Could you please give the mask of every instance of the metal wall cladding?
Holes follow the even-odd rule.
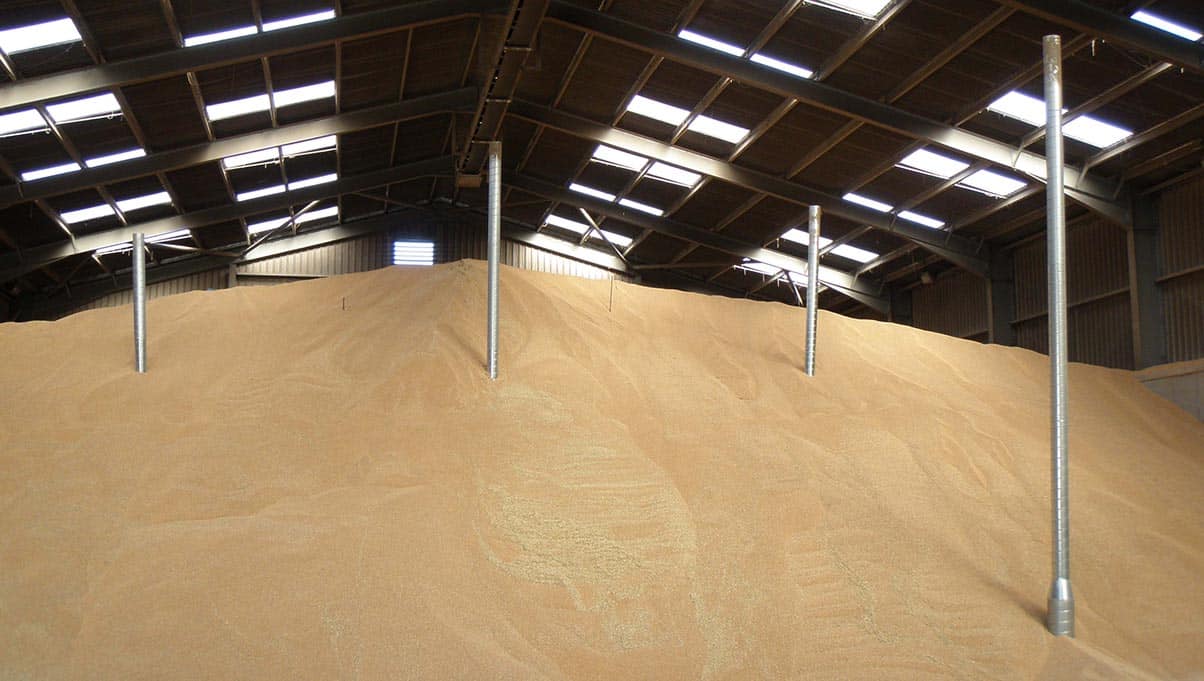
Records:
[[[290,275],[303,278],[307,277],[336,275],[368,271],[381,268],[390,264],[392,243],[389,233],[379,233],[335,243],[307,250],[244,264],[238,266],[238,275],[264,275],[286,277]]]
[[[973,338],[986,333],[988,329],[987,280],[967,272],[959,272],[954,275],[940,278],[931,285],[919,287],[912,290],[912,306],[913,324],[919,328],[964,338]]]
[[[147,300],[193,291],[204,290],[223,289],[227,287],[228,269],[217,269],[168,280],[147,285]],[[92,301],[62,316],[85,310],[104,308],[132,304],[132,289],[112,293]]]
[[[1101,219],[1091,219],[1068,227],[1066,248],[1069,360],[1119,368],[1134,368],[1132,329],[1129,316],[1127,235],[1120,227]],[[1048,351],[1046,241],[1041,238],[1018,247],[1014,254],[1017,345],[1044,353]]]
[[[1076,306],[1068,309],[1067,337],[1069,360],[1115,368],[1132,369],[1134,360],[1133,355],[1129,299],[1125,292]],[[1048,354],[1048,318],[1043,315],[1015,324],[1018,346]]]
[[[499,259],[501,263],[528,270],[593,279],[627,279],[608,270],[563,257],[523,244],[502,239]],[[483,227],[469,224],[445,224],[440,226],[438,241],[436,245],[436,256],[442,263],[463,259],[485,259],[487,255],[486,233]]]
[[[1161,275],[1172,275],[1204,265],[1204,175],[1168,189],[1159,196],[1161,268]]]
[[[1161,285],[1167,340],[1167,361],[1172,362],[1191,360],[1204,357],[1204,270],[1199,270],[1194,272],[1167,280]]]

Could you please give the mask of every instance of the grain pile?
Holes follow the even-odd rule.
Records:
[[[150,374],[133,373],[129,307],[85,312],[58,322],[0,326],[0,679],[1200,679],[1204,665],[1204,427],[1118,370],[1071,366],[1072,571],[1078,606],[1078,639],[1053,639],[1042,627],[1049,573],[1047,359],[1029,351],[966,342],[898,326],[821,314],[817,377],[801,374],[804,315],[801,309],[615,284],[579,280],[503,269],[500,382],[484,373],[484,266],[466,262],[419,270],[393,269],[277,287],[187,294],[149,303]]]

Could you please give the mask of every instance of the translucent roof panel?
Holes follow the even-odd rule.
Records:
[[[9,55],[46,47],[81,41],[81,36],[72,20],[67,18],[0,30],[0,50]]]
[[[1028,185],[1026,182],[988,169],[983,169],[972,174],[956,185],[960,187],[970,189],[997,197],[1007,197]]]
[[[898,167],[946,179],[967,169],[970,164],[924,149],[919,149],[901,160]]]
[[[876,19],[886,7],[890,5],[893,0],[808,0],[808,4],[811,4],[851,14],[866,19]]]
[[[1132,19],[1150,26],[1193,42],[1199,41],[1204,35],[1198,29],[1171,20],[1159,15],[1143,10],[1139,10],[1131,15]]]
[[[104,93],[99,95],[48,105],[46,109],[51,119],[56,123],[60,124],[114,115],[122,110],[113,93]]]

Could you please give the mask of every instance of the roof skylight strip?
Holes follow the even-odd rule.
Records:
[[[110,93],[104,93],[99,95],[48,105],[46,110],[50,117],[55,123],[61,124],[114,115],[121,112],[121,107],[114,95]]]
[[[115,215],[113,208],[107,203],[71,211],[62,212],[60,216],[66,223],[73,224],[85,221]]]
[[[102,166],[146,156],[146,151],[142,147],[91,158],[84,160],[85,165],[89,168]]]
[[[170,195],[165,191],[162,191],[150,194],[117,201],[118,208],[124,213],[158,205],[167,205],[172,203]]]
[[[321,21],[329,20],[335,18],[335,12],[334,9],[276,20],[263,23],[263,31],[268,32]]]
[[[886,7],[891,4],[892,0],[807,0],[807,3],[853,15],[866,19],[877,19]]]
[[[247,25],[210,33],[184,37],[184,47],[191,47],[251,35],[257,34],[258,30],[256,26],[252,25]]]
[[[316,84],[281,90],[273,91],[272,100],[277,109],[299,103],[334,97],[336,93],[336,87],[333,79]]]
[[[1144,10],[1140,10],[1134,13],[1129,17],[1134,20],[1193,42],[1199,42],[1204,35],[1199,30],[1170,20],[1166,18]]]
[[[619,205],[620,205],[652,215],[659,217],[663,216],[664,212],[662,209],[630,199],[624,198],[618,201]]]
[[[40,48],[81,41],[81,36],[72,20],[68,18],[64,18],[41,23],[0,30],[0,50],[6,54],[11,55]]]
[[[0,135],[6,135],[24,132],[43,131],[49,128],[46,121],[38,111],[30,109],[7,114],[0,114]]]
[[[28,182],[59,175],[78,171],[82,168],[75,162],[74,162],[32,170],[20,174],[22,181]]]

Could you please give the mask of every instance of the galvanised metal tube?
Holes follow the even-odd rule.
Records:
[[[819,253],[821,208],[817,205],[810,205],[808,211],[809,239],[808,244],[808,267],[806,287],[806,319],[805,374],[813,377],[815,369],[815,355],[817,320],[817,303],[819,283]]]
[[[1060,636],[1074,636],[1074,604],[1069,574],[1069,546],[1067,430],[1067,303],[1066,292],[1062,109],[1062,65],[1060,36],[1050,34],[1043,39],[1044,92],[1046,105],[1047,217],[1047,247],[1049,345],[1051,365],[1051,427],[1053,530],[1053,579],[1048,602],[1047,625],[1051,633]]]
[[[133,234],[132,248],[134,330],[136,369],[138,373],[146,373],[146,314],[145,310],[146,296],[144,233]]]
[[[501,218],[501,158],[501,143],[497,141],[489,142],[488,173],[489,194],[487,243],[488,271],[487,298],[488,310],[487,353],[488,369],[490,378],[496,380],[498,373],[498,323],[499,269]]]

